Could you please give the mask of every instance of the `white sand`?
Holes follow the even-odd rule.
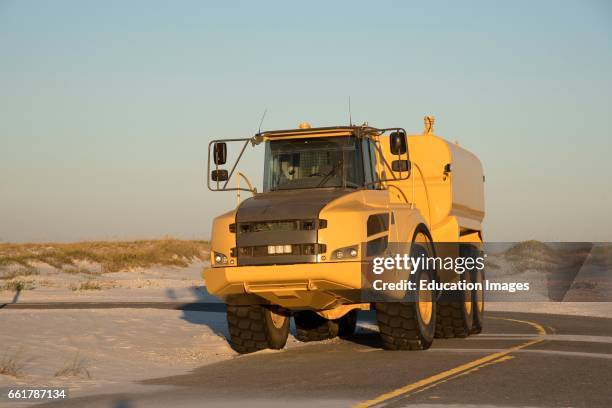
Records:
[[[0,387],[27,386],[68,387],[72,396],[111,392],[132,391],[138,386],[135,381],[145,379],[187,373],[190,369],[239,356],[230,347],[226,339],[227,329],[224,313],[147,309],[123,309],[58,310],[28,310],[6,309],[0,310],[0,363],[4,357],[17,355],[22,368],[19,377],[0,375]],[[70,366],[75,359],[83,359],[82,371],[73,376],[57,377],[56,373],[65,366]],[[291,334],[286,345],[288,349],[302,345]],[[276,353],[284,351],[263,350],[262,353]]]
[[[220,313],[188,312],[169,310],[143,309],[66,310],[5,310],[0,313],[0,362],[3,355],[18,355],[23,366],[21,375],[17,378],[0,374],[0,387],[9,385],[68,386],[73,393],[83,389],[93,392],[98,389],[139,379],[182,373],[191,368],[229,358],[234,355],[225,338],[225,315]],[[84,371],[77,376],[56,377],[57,371],[78,357],[84,359],[83,367],[91,375],[90,380]]]
[[[140,268],[129,271],[106,273],[96,275],[67,273],[44,264],[35,265],[41,274],[21,277],[17,278],[27,283],[28,289],[22,291],[16,296],[15,291],[0,290],[0,303],[29,302],[76,301],[136,301],[140,302],[153,301],[176,301],[181,302],[210,301],[214,300],[201,290],[203,286],[202,269],[207,266],[209,262],[196,262],[185,268],[173,267],[164,267]],[[80,289],[80,285],[87,282],[98,284],[101,289],[91,290]],[[94,271],[99,270],[99,266],[88,264],[87,269]]]

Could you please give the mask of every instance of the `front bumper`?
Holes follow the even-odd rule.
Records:
[[[362,262],[347,262],[334,262],[279,265],[224,267],[208,268],[203,270],[203,276],[208,292],[225,300],[239,297],[243,295],[254,295],[265,300],[270,303],[293,309],[306,308],[321,310],[334,308],[343,304],[351,304],[359,301],[359,296],[362,285]]]

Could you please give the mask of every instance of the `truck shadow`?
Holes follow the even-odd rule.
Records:
[[[226,309],[225,304],[221,302],[216,298],[209,294],[205,286],[189,288],[191,293],[195,299],[194,301],[182,304],[179,309],[182,311],[181,319],[193,324],[202,325],[206,326],[215,334],[228,340],[229,335],[225,315]],[[166,296],[171,299],[176,300],[178,297],[172,288],[166,289]]]
[[[343,340],[360,345],[375,348],[382,349],[383,345],[378,331],[371,328],[371,326],[377,326],[376,311],[368,310],[370,311],[360,311],[358,316],[357,329],[353,335]]]
[[[182,304],[180,308],[182,312],[181,319],[193,324],[202,325],[206,326],[215,334],[229,341],[229,334],[225,315],[226,309],[225,304],[220,301],[208,293],[205,286],[191,288],[191,293],[195,296],[196,300],[188,303]],[[382,348],[382,343],[378,331],[370,328],[377,325],[376,315],[376,311],[361,311],[360,310],[357,331],[351,336],[343,340],[364,346],[375,348]],[[166,294],[169,299],[177,299],[176,295],[172,289],[167,289]],[[292,320],[290,328],[291,332],[295,337],[295,326]]]

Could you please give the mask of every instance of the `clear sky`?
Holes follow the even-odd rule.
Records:
[[[485,238],[497,241],[526,239],[612,241],[612,5],[607,1],[441,2],[325,2],[14,1],[0,0],[0,241],[57,241],[162,237],[209,238],[211,218],[236,204],[233,193],[209,193],[204,187],[206,146],[213,137],[248,137],[255,133],[263,109],[268,108],[264,129],[294,127],[304,119],[316,126],[347,124],[347,99],[350,94],[354,122],[368,121],[373,126],[398,126],[420,133],[424,114],[436,115],[436,132],[477,153],[485,166],[487,212]],[[251,178],[261,180],[259,158],[255,154],[244,162]]]

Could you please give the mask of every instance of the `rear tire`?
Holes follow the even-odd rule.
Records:
[[[227,319],[230,336],[230,343],[233,349],[242,354],[253,352],[268,348],[275,349],[282,349],[285,345],[288,337],[289,327],[289,317],[281,314],[273,310],[260,305],[237,306],[227,305]]]
[[[354,309],[338,319],[338,323],[339,327],[338,336],[342,338],[349,338],[354,334],[356,330],[356,326],[358,318],[358,309]]]
[[[296,338],[300,341],[304,342],[319,341],[334,338],[339,334],[339,324],[338,320],[333,320],[325,319],[315,312],[307,310],[294,313],[294,319],[296,327]]]
[[[477,291],[478,290],[473,291],[473,323],[471,331],[471,334],[477,334],[481,333],[484,325],[485,306],[484,291],[484,270],[473,270],[473,281],[477,283],[481,283],[483,286],[483,290]]]
[[[473,325],[473,314],[474,310],[473,303],[473,291],[465,290],[462,295],[465,301],[442,301],[438,302],[437,309],[436,330],[435,337],[440,338],[463,338],[468,337],[471,332]],[[467,272],[462,275],[466,282],[471,282],[470,273]]]

